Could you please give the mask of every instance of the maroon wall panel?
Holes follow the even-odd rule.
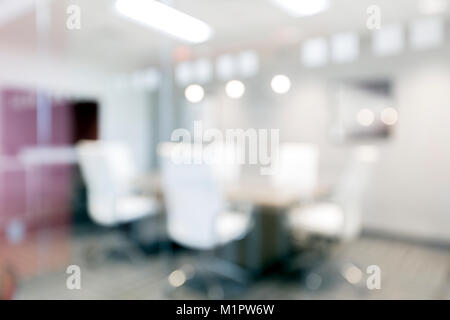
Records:
[[[0,128],[1,132],[0,136],[3,155],[12,156],[16,155],[24,147],[37,145],[37,120],[36,97],[35,92],[29,91],[8,89],[2,92],[0,105],[2,114]]]
[[[16,163],[13,167],[0,164],[0,243],[4,239],[6,228],[13,220],[25,223],[27,232],[55,226],[68,225],[70,218],[71,208],[72,174],[73,167],[69,165],[58,165],[36,164],[27,168],[21,164],[17,156],[25,147],[38,147],[38,118],[36,92],[31,90],[0,89],[0,159],[6,159],[10,162]],[[73,140],[73,114],[71,104],[61,99],[52,99],[51,115],[50,140],[46,146],[56,147],[65,146],[70,146]]]
[[[52,99],[52,118],[51,122],[52,124],[51,145],[58,146],[66,146],[71,144],[73,140],[73,109],[71,105],[67,102],[63,100],[59,99]]]

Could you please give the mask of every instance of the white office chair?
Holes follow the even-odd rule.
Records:
[[[272,183],[277,187],[293,189],[297,190],[301,198],[300,200],[311,199],[317,187],[318,171],[318,150],[316,146],[311,144],[295,143],[283,143],[279,149],[279,155],[275,159],[274,166],[276,170],[274,175],[271,176]]]
[[[98,224],[104,226],[113,226],[135,221],[144,217],[154,215],[158,213],[158,204],[155,198],[134,194],[131,183],[135,173],[133,166],[126,147],[117,142],[93,141],[83,141],[78,144],[76,148],[82,175],[86,183],[88,192],[88,210],[91,218]]]
[[[300,206],[291,210],[288,215],[288,224],[294,240],[299,247],[305,251],[312,248],[317,249],[322,257],[330,247],[330,243],[339,243],[349,241],[355,239],[359,234],[361,230],[361,206],[364,194],[372,172],[372,168],[378,157],[378,151],[375,147],[361,146],[356,149],[351,162],[348,168],[344,173],[333,194],[328,201],[319,202],[304,206]]]
[[[224,197],[212,167],[204,161],[204,149],[198,145],[178,143],[164,143],[159,146],[158,151],[161,161],[162,184],[167,213],[167,225],[169,237],[179,244],[188,248],[205,252],[243,238],[249,230],[251,221],[249,213],[241,212],[230,212],[225,209]],[[229,268],[231,265],[222,261],[216,266],[224,266],[233,271],[229,274],[221,273],[235,280],[242,280],[243,275],[238,268]],[[214,270],[220,273],[224,270]]]
[[[303,238],[307,235],[319,235],[325,237],[346,240],[354,239],[359,234],[361,227],[361,204],[373,166],[376,160],[376,150],[371,147],[364,146],[356,148],[354,156],[348,168],[342,177],[329,201],[314,203],[306,207],[301,206],[292,210],[289,215],[289,224],[295,233]]]
[[[219,142],[214,142],[205,147],[205,161],[211,166],[214,175],[218,180],[222,187],[225,187],[232,184],[237,183],[241,173],[242,154],[242,150],[236,145]]]

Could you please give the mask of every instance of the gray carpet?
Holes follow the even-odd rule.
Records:
[[[294,273],[287,275],[276,273],[265,276],[251,284],[245,291],[232,298],[241,299],[450,299],[450,253],[448,249],[420,245],[402,241],[371,237],[363,237],[355,242],[338,249],[330,259],[313,272],[319,279],[320,285],[309,283],[302,274]],[[76,237],[72,242],[72,263],[80,266],[82,273],[82,290],[67,290],[66,285],[67,275],[63,269],[22,280],[16,295],[16,299],[166,299],[170,298],[187,299],[205,299],[205,294],[188,288],[177,289],[169,296],[167,292],[168,285],[167,276],[173,265],[166,255],[145,256],[136,251],[128,259],[103,259],[100,252],[109,247],[128,245],[114,234],[100,236],[86,235]],[[369,290],[366,285],[366,267],[375,264],[381,268],[381,290]],[[361,270],[362,277],[358,283],[352,284],[343,277],[343,266],[353,265],[353,270]],[[192,257],[187,254],[176,254],[175,265],[182,265],[191,262]]]

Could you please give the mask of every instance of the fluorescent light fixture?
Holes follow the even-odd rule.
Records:
[[[192,43],[201,43],[206,41],[211,38],[213,32],[210,26],[199,20],[162,3],[152,0],[116,0],[116,10],[127,17],[144,24],[182,40]]]
[[[433,14],[439,14],[443,13],[447,10],[448,6],[448,0],[420,0],[418,5],[418,9],[421,14],[428,14],[426,15]]]
[[[316,39],[311,39],[304,42],[301,48],[301,60],[304,66],[309,67],[317,67],[322,66],[326,64],[328,60],[328,46],[327,42],[325,38],[314,38]]]
[[[428,17],[428,18],[415,21],[411,24],[409,36],[410,44],[413,48],[418,50],[436,47],[444,42],[444,24],[442,20],[438,18]]]
[[[307,16],[311,16],[319,13],[328,9],[330,5],[330,0],[272,0],[270,1],[289,14],[296,17]]]
[[[404,46],[404,38],[402,26],[398,24],[393,25],[385,26],[380,29],[375,31],[372,41],[372,47],[375,54],[381,56],[385,56],[397,54],[403,50]]]
[[[15,0],[13,1],[9,0],[0,1],[0,26],[4,25],[33,10],[35,6],[35,0]]]
[[[350,62],[356,60],[359,54],[359,39],[357,34],[352,32],[342,33],[336,34],[331,37],[331,57],[334,62],[339,63],[345,63]]]

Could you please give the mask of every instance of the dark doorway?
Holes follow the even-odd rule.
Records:
[[[81,140],[94,140],[98,139],[98,106],[97,102],[93,101],[77,101],[71,103],[73,115],[73,134],[74,144]]]
[[[99,136],[98,130],[99,126],[98,116],[99,114],[97,101],[84,101],[73,101],[70,103],[72,111],[73,117],[72,116],[73,121],[72,125],[73,131],[72,138],[73,136],[73,144],[75,144],[82,140],[97,140]],[[73,222],[75,226],[81,226],[92,225],[92,222],[89,217],[88,212],[87,190],[80,171],[79,167],[76,167],[74,174],[74,199],[73,207],[74,211]]]

